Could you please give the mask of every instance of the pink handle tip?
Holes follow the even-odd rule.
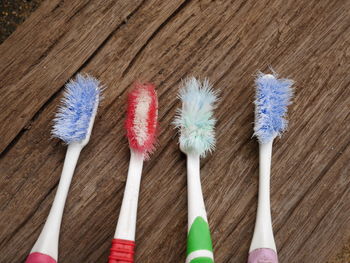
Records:
[[[278,259],[277,254],[274,250],[266,248],[259,248],[261,249],[256,249],[250,252],[249,255],[248,259],[248,263],[278,263]]]
[[[50,256],[48,255],[37,252],[33,252],[35,253],[31,253],[26,260],[25,263],[57,263],[57,261]]]

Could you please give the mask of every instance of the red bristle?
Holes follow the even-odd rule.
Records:
[[[157,96],[154,84],[145,84],[135,83],[133,89],[129,94],[128,99],[127,115],[126,124],[127,136],[129,141],[130,147],[136,151],[143,153],[146,157],[154,150],[156,138],[156,132],[158,124],[157,122],[158,112],[158,105]],[[137,107],[141,100],[149,100],[146,108],[147,114],[137,116]]]

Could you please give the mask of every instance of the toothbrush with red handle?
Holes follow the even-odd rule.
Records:
[[[153,152],[155,148],[156,132],[157,128],[158,106],[157,96],[154,85],[150,84],[144,84],[136,83],[133,88],[128,97],[128,103],[126,125],[127,136],[129,141],[130,150],[131,154],[127,179],[125,190],[119,217],[109,257],[109,263],[127,263],[134,262],[135,244],[135,238],[137,214],[138,200],[142,169],[144,160],[149,158],[149,154]]]

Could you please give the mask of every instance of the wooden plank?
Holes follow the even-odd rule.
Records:
[[[1,152],[40,109],[62,86],[67,79],[79,69],[108,38],[125,23],[125,20],[137,10],[140,1],[105,1],[101,2],[93,1],[58,1],[45,1],[43,5],[1,46],[0,51],[2,55],[0,67],[0,88],[2,89],[1,122],[0,132],[2,136],[0,143],[0,152]]]
[[[73,181],[65,211],[60,239],[60,262],[105,262],[119,211],[128,163],[128,148],[123,129],[126,90],[135,79],[154,81],[158,88],[161,126],[158,149],[151,160],[145,164],[140,199],[137,239],[137,262],[183,262],[185,258],[187,219],[185,158],[178,150],[176,132],[170,124],[179,105],[175,97],[180,79],[187,75],[208,76],[220,91],[222,99],[216,112],[218,145],[216,153],[202,161],[203,188],[212,231],[217,262],[245,262],[254,225],[257,190],[257,143],[251,138],[253,117],[253,77],[258,69],[266,71],[270,65],[283,76],[292,77],[297,81],[295,101],[290,111],[290,128],[283,138],[275,142],[272,175],[272,206],[277,245],[280,251],[280,262],[326,262],[350,236],[349,207],[349,141],[349,68],[348,43],[350,22],[347,18],[350,10],[347,1],[158,1],[143,2],[138,8],[120,1],[115,5],[125,5],[132,14],[126,22],[103,40],[99,39],[90,45],[91,52],[82,58],[77,48],[82,39],[93,33],[78,33],[71,26],[67,26],[67,41],[75,46],[72,56],[62,56],[60,62],[70,66],[65,74],[52,64],[41,86],[41,103],[36,101],[19,126],[14,115],[9,115],[7,127],[11,134],[7,135],[1,130],[5,151],[0,158],[0,252],[3,262],[23,261],[34,243],[44,223],[55,193],[65,152],[65,146],[56,140],[50,140],[49,126],[60,97],[62,84],[79,69],[99,77],[107,87],[90,143],[82,153]],[[101,26],[109,22],[99,14],[93,19],[83,11],[95,6],[96,2],[92,1],[79,11],[73,2],[65,12],[75,14],[71,20],[92,30],[97,18]],[[32,84],[44,77],[34,65],[25,75],[25,69],[17,69]],[[22,81],[10,84],[13,97],[20,96]],[[52,49],[46,54],[48,63],[65,51]],[[40,8],[30,19],[41,21],[48,19]],[[29,20],[20,29],[24,34],[34,27]],[[11,143],[16,133],[30,120],[30,125]],[[120,14],[114,4],[111,8],[110,16]],[[26,112],[26,108],[13,105],[14,110]],[[11,54],[7,61],[15,59],[21,65],[20,59]],[[39,89],[35,85],[30,90],[36,95]],[[47,87],[50,80],[55,80],[52,88]],[[58,14],[52,21],[64,19]],[[13,66],[10,76],[17,72]],[[36,54],[46,53],[42,48]],[[59,26],[50,32],[58,32]],[[319,20],[319,14],[326,15]],[[1,112],[0,119],[6,114]]]

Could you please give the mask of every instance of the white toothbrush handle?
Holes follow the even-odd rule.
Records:
[[[109,263],[116,262],[133,262],[134,251],[135,243],[135,237],[137,217],[137,212],[139,192],[144,155],[141,153],[131,150],[131,154],[128,173],[122,204],[116,229],[109,258]]]
[[[45,262],[53,262],[57,261],[58,255],[58,247],[60,227],[64,208],[66,199],[70,185],[73,174],[81,151],[83,147],[80,143],[73,143],[68,146],[65,159],[63,168],[60,180],[54,200],[47,219],[43,229],[42,230],[40,235],[31,251],[31,253],[27,259],[26,263]]]
[[[135,240],[135,232],[137,216],[137,212],[139,191],[143,164],[143,155],[132,150],[131,149],[131,154],[128,173],[123,199],[118,221],[114,238],[117,238],[127,240]]]
[[[270,199],[270,178],[271,162],[273,139],[271,142],[259,145],[259,184],[258,205],[255,226],[253,237],[250,248],[249,252],[251,253],[250,258],[247,262],[258,262],[263,257],[269,260],[274,263],[277,262],[277,252],[274,238],[273,233],[271,216]],[[255,260],[251,259],[255,257]]]
[[[201,262],[214,262],[212,243],[210,233],[204,201],[202,192],[200,176],[200,159],[199,155],[192,154],[188,154],[187,158],[188,204],[188,230],[186,263],[189,263],[193,261],[200,263]]]
[[[204,202],[202,191],[200,175],[200,159],[198,155],[193,155],[187,154],[187,183],[188,205],[188,231],[196,217],[200,216],[207,222],[207,215]]]

